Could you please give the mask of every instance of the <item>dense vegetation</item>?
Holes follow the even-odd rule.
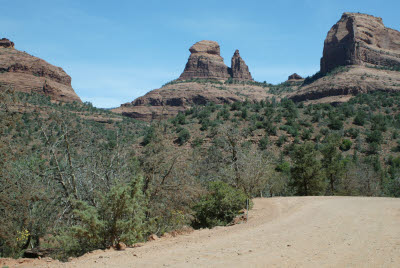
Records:
[[[279,101],[272,99],[254,103],[248,101],[222,105],[196,106],[168,120],[156,120],[149,124],[122,117],[86,104],[57,104],[40,95],[18,94],[1,90],[0,111],[1,126],[0,153],[1,157],[0,170],[0,256],[21,256],[24,250],[31,247],[51,248],[55,257],[61,258],[115,245],[119,242],[130,244],[144,240],[150,234],[161,234],[189,225],[197,228],[228,224],[246,204],[246,198],[259,196],[332,195],[400,196],[400,93],[377,93],[359,95],[341,105],[294,103],[286,98]]]

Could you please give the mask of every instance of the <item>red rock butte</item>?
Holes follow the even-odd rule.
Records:
[[[355,13],[344,13],[339,21],[332,27],[328,33],[324,43],[323,57],[321,59],[321,67],[320,71],[324,74],[339,66],[350,65],[372,65],[386,67],[400,66],[400,32],[389,28],[385,27],[381,18],[365,14]]]
[[[226,80],[230,78],[241,81],[251,81],[253,80],[248,67],[240,56],[239,51],[236,49],[231,61],[231,68],[225,65],[223,58],[220,55],[220,47],[218,43],[214,41],[204,40],[193,45],[189,50],[191,54],[183,72],[180,76],[178,80],[207,79]]]

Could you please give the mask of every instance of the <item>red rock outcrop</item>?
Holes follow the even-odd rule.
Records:
[[[250,72],[248,67],[244,61],[241,57],[239,53],[239,50],[236,50],[231,60],[231,70],[232,78],[236,80],[246,81],[253,81],[253,79]]]
[[[324,43],[323,56],[321,59],[321,65],[320,74],[314,78],[312,82],[305,80],[307,82],[288,97],[296,101],[303,101],[318,100],[322,102],[337,102],[340,100],[348,100],[347,96],[374,91],[400,91],[400,32],[389,28],[385,27],[381,19],[370,15],[355,13],[344,13],[341,18],[330,30]]]
[[[14,43],[7,39],[7,38],[4,38],[0,39],[0,47],[9,48],[14,48]]]
[[[296,73],[293,74],[288,77],[288,80],[301,80],[305,79]]]
[[[400,66],[400,32],[385,27],[381,18],[376,17],[369,15],[357,13],[344,13],[341,18],[330,30],[327,35],[324,45],[323,56],[321,60],[321,73],[325,74],[339,66],[350,65],[374,65],[387,67]]]
[[[41,59],[20,51],[14,48],[14,43],[4,38],[0,42],[0,83],[7,85],[17,91],[25,92],[29,93],[34,92],[50,96],[52,100],[67,102],[77,101],[81,102],[80,98],[76,94],[71,85],[71,78],[62,68],[52,65]]]
[[[214,41],[203,40],[193,45],[189,50],[191,54],[185,67],[184,71],[179,78],[179,80],[204,79],[210,79],[225,80],[231,77],[229,72],[229,68],[225,65],[223,59],[220,55],[220,47],[218,43]]]
[[[223,59],[220,55],[220,47],[218,43],[214,41],[203,40],[193,45],[189,50],[191,54],[183,72],[178,79],[179,80],[208,79],[224,81],[230,78],[240,81],[252,81],[253,79],[249,71],[249,68],[241,57],[238,50],[235,51],[231,61],[231,68],[226,66]]]

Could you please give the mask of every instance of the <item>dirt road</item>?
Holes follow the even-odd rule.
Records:
[[[220,227],[209,230],[201,230],[173,238],[167,238],[148,243],[138,248],[129,248],[124,251],[99,251],[88,254],[65,264],[53,262],[30,263],[33,265],[40,264],[46,267],[248,267],[400,267],[400,199],[355,197],[287,197],[283,198],[255,199],[254,209],[250,211],[249,222],[229,227]]]

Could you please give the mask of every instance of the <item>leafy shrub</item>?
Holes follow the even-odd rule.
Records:
[[[367,152],[369,154],[378,154],[378,153],[380,150],[380,144],[376,142],[373,142],[369,144]]]
[[[184,113],[180,112],[176,116],[172,121],[172,122],[175,126],[178,125],[183,125],[187,123],[186,121],[186,117]]]
[[[263,150],[267,149],[268,143],[269,145],[269,140],[267,135],[266,135],[261,139],[260,139],[259,143],[259,147],[262,151]]]
[[[332,118],[329,123],[328,126],[330,129],[335,130],[339,130],[343,128],[343,123],[340,119],[336,118]]]
[[[142,225],[145,217],[144,210],[145,198],[142,192],[142,177],[137,177],[137,180],[133,181],[131,185],[127,186],[119,185],[115,186],[104,196],[100,200],[99,204],[95,207],[83,201],[78,201],[74,202],[74,224],[68,229],[63,232],[58,238],[68,256],[73,255],[78,256],[95,249],[112,246],[120,242],[124,242],[130,244],[142,239],[143,231]]]
[[[193,206],[194,216],[195,218],[192,223],[194,228],[210,228],[216,226],[221,226],[229,224],[239,212],[242,209],[246,207],[246,202],[247,198],[243,191],[236,189],[221,181],[217,181],[215,182],[211,182],[208,187],[208,193],[201,198],[200,201]]]
[[[346,130],[345,135],[354,139],[358,137],[357,136],[359,135],[359,130],[354,128],[349,128],[351,129]]]
[[[203,143],[203,139],[198,137],[194,139],[191,145],[193,148],[200,147]]]
[[[366,114],[363,112],[361,111],[357,113],[354,119],[353,124],[360,126],[363,126],[365,124],[366,118]]]
[[[190,138],[190,133],[187,129],[183,128],[179,133],[177,140],[177,143],[180,145],[182,145],[186,143]]]
[[[343,151],[347,151],[351,148],[352,144],[352,142],[350,140],[346,139],[344,139],[340,145],[340,149]]]
[[[277,141],[276,144],[279,148],[280,147],[287,141],[287,137],[285,135],[281,135]]]
[[[376,130],[373,131],[367,134],[366,141],[369,143],[374,143],[381,144],[383,140],[383,136],[381,132],[382,131]]]
[[[152,126],[148,128],[147,127],[142,143],[140,143],[144,146],[148,145],[150,143],[156,139],[156,131],[154,127]]]

